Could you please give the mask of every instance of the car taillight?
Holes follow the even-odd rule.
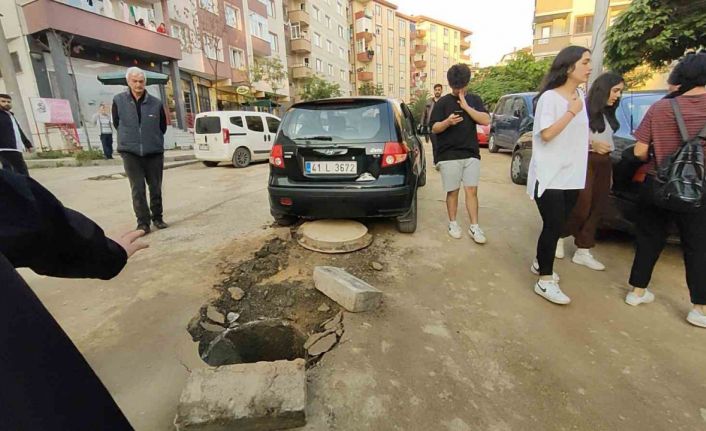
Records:
[[[285,167],[283,150],[283,146],[280,144],[276,144],[272,147],[269,159],[269,163],[273,166],[279,168],[283,168]]]
[[[223,143],[225,144],[229,144],[230,142],[230,134],[229,129],[224,128],[222,129],[223,139]]]
[[[384,167],[392,166],[403,162],[407,159],[408,151],[407,147],[403,144],[398,142],[386,142],[384,148],[381,165],[384,169]]]

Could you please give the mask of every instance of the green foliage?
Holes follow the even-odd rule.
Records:
[[[277,93],[277,91],[283,87],[283,83],[287,78],[287,70],[278,57],[270,57],[268,58],[256,58],[253,66],[250,70],[250,77],[252,82],[266,82],[272,89],[273,93]]]
[[[534,91],[538,90],[544,76],[549,69],[551,63],[551,59],[536,60],[531,53],[518,52],[517,57],[506,65],[492,66],[481,69],[476,73],[468,87],[468,91],[479,95],[483,100],[486,106],[491,109],[504,94]]]
[[[82,150],[75,153],[74,152],[74,156],[79,163],[83,163],[94,160],[100,160],[104,159],[104,155],[101,151],[95,150]]]
[[[654,67],[660,67],[682,56],[686,50],[706,46],[706,0],[634,0],[628,8],[608,30],[607,34],[605,56],[607,65],[613,70],[619,73],[627,73],[644,64]]]
[[[304,101],[308,101],[342,96],[342,95],[339,83],[331,83],[317,75],[313,75],[312,77],[307,79],[303,85],[300,96]]]
[[[36,152],[36,157],[40,159],[54,159],[65,158],[69,156],[68,154],[63,151],[57,150],[49,150],[47,151],[40,151]]]
[[[381,84],[375,85],[374,86],[371,82],[367,82],[363,84],[358,88],[358,94],[362,96],[384,96],[384,90]]]
[[[414,93],[411,103],[409,106],[409,108],[413,115],[415,120],[416,124],[421,124],[421,122],[425,107],[427,102],[431,96],[426,88],[422,88]]]

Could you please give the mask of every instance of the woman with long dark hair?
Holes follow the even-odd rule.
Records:
[[[532,272],[540,276],[534,288],[535,293],[556,304],[568,304],[570,299],[559,287],[559,278],[553,270],[556,247],[566,222],[577,200],[579,191],[585,186],[589,142],[589,122],[583,94],[578,87],[587,81],[591,72],[591,54],[586,47],[570,46],[561,50],[554,60],[537,96],[533,134],[533,151],[528,174],[528,193],[536,202],[544,225],[538,240],[536,258],[531,267]]]
[[[565,227],[563,237],[573,235],[577,249],[572,258],[572,262],[601,272],[606,267],[592,256],[591,250],[595,245],[595,237],[598,226],[608,204],[612,173],[610,154],[614,149],[613,136],[620,126],[615,113],[625,86],[623,77],[613,72],[605,72],[596,79],[588,92],[587,103],[590,133],[590,147],[585,188],[579,194],[577,202]],[[561,258],[564,254],[563,239],[559,239],[555,256]]]

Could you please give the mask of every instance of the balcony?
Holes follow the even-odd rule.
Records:
[[[75,7],[55,0],[34,0],[22,6],[27,26],[27,34],[34,34],[53,30],[77,36],[76,41],[90,46],[108,48],[120,53],[140,53],[156,62],[182,58],[179,40],[138,26]]]
[[[306,27],[310,25],[310,17],[307,11],[300,10],[294,10],[288,12],[289,21],[292,23],[300,23],[301,27]]]
[[[261,57],[268,57],[272,54],[271,47],[269,42],[256,36],[251,35],[253,55]]]
[[[571,35],[566,34],[564,35],[559,35],[546,38],[542,38],[534,39],[533,48],[533,52],[535,56],[549,55],[558,53],[562,49],[571,44]]]
[[[248,7],[250,11],[255,13],[263,17],[267,18],[268,16],[267,10],[267,6],[263,3],[258,0],[248,0]],[[220,2],[216,2],[216,4],[218,3]]]
[[[296,80],[301,79],[305,79],[313,76],[313,72],[311,67],[302,64],[298,65],[292,66],[291,71],[291,75],[292,79]]]
[[[312,44],[310,40],[302,38],[298,39],[291,39],[291,52],[296,53],[306,54],[311,53],[312,49]]]
[[[359,71],[361,72],[357,72],[357,79],[360,81],[364,82],[368,82],[373,80],[373,72],[365,71]]]
[[[427,61],[425,60],[415,60],[414,63],[415,67],[419,69],[425,69],[427,65]]]
[[[463,52],[464,51],[471,48],[471,44],[470,41],[463,39],[461,39],[460,44],[460,48]]]
[[[357,53],[357,60],[360,62],[367,63],[371,62],[374,56],[374,51],[370,50],[365,52]]]
[[[354,0],[357,1],[359,3],[364,4],[364,5],[369,3],[372,0]]]
[[[355,40],[358,40],[363,39],[368,43],[372,42],[374,35],[373,33],[368,31],[363,31],[365,32],[359,32],[355,34]]]
[[[535,10],[535,16],[550,15],[562,11],[571,11],[573,7],[573,0],[537,0]]]
[[[418,39],[424,39],[426,36],[426,30],[422,29],[417,29],[414,34],[414,37]]]
[[[233,83],[239,84],[242,83],[248,82],[249,80],[248,72],[246,70],[242,69],[232,69],[231,79]]]
[[[460,56],[460,60],[463,62],[470,63],[471,61],[471,59],[470,55],[462,54]]]
[[[422,54],[426,52],[427,50],[427,46],[422,44],[418,44],[414,46],[415,53]]]

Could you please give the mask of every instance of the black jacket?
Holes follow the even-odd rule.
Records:
[[[106,237],[100,227],[79,213],[65,208],[52,194],[30,178],[0,170],[0,290],[0,427],[4,430],[132,430],[131,426],[104,386],[66,334],[14,268],[27,267],[39,274],[69,278],[112,278],[121,271],[127,260],[126,252],[116,243]]]
[[[8,111],[0,112],[0,148],[7,149],[15,149],[17,148],[15,135],[12,122],[15,121],[14,114]],[[17,127],[18,127],[23,144],[28,149],[32,148],[32,143],[26,136],[18,124]]]

